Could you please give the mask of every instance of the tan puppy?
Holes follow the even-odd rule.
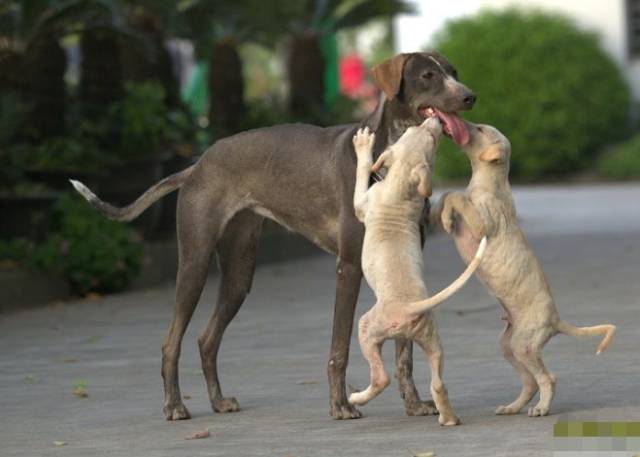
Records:
[[[542,360],[542,349],[549,339],[558,333],[574,336],[605,335],[596,352],[601,352],[607,348],[615,332],[614,325],[600,325],[592,327],[576,327],[561,320],[544,273],[518,224],[508,178],[511,148],[508,139],[492,126],[469,124],[471,141],[463,148],[471,163],[473,174],[465,193],[459,192],[445,194],[432,209],[430,219],[433,223],[440,222],[446,231],[452,234],[459,252],[465,261],[470,262],[479,243],[478,233],[484,233],[489,240],[486,251],[477,275],[497,298],[506,313],[507,326],[501,338],[501,344],[504,356],[518,372],[524,386],[517,399],[509,405],[497,407],[496,414],[516,414],[540,391],[540,401],[528,411],[529,416],[547,416],[554,394],[556,377],[547,370]]]
[[[356,215],[366,226],[363,248],[362,261],[363,272],[378,301],[359,321],[359,340],[363,354],[370,366],[371,385],[364,391],[350,394],[349,403],[363,405],[379,394],[390,382],[382,361],[380,351],[385,340],[398,337],[413,339],[423,348],[430,360],[432,376],[431,391],[436,406],[440,413],[439,422],[444,425],[455,425],[460,423],[449,403],[447,391],[442,381],[442,350],[437,331],[429,310],[458,290],[473,273],[480,261],[485,246],[482,242],[475,259],[455,282],[434,297],[427,299],[427,290],[423,282],[422,255],[419,225],[425,198],[431,196],[431,170],[442,129],[438,118],[432,117],[417,127],[410,127],[400,139],[381,154],[372,167],[372,148],[376,137],[367,129],[359,130],[354,137],[354,144],[358,159],[354,201]],[[367,189],[371,171],[377,172],[382,167],[389,169],[384,180]]]

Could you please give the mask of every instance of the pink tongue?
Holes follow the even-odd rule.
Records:
[[[439,110],[435,109],[441,121],[445,124],[446,128],[450,133],[455,143],[459,146],[465,146],[469,141],[469,132],[465,123],[456,113],[446,113]]]

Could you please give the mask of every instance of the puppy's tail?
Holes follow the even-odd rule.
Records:
[[[152,204],[169,193],[181,187],[191,174],[195,165],[193,165],[183,170],[166,177],[151,187],[130,205],[123,207],[116,207],[99,199],[92,191],[81,182],[74,180],[69,180],[75,189],[96,209],[107,218],[118,221],[125,222],[131,221],[138,216]]]
[[[436,306],[450,297],[460,289],[474,273],[480,264],[486,248],[487,240],[484,236],[481,241],[474,257],[465,270],[459,277],[443,290],[427,299],[415,302],[409,304],[408,312],[412,314],[421,314]]]
[[[588,327],[577,327],[560,320],[556,326],[557,331],[566,335],[578,337],[587,336],[605,335],[597,348],[596,354],[602,353],[610,344],[616,331],[616,326],[608,324],[599,325]]]

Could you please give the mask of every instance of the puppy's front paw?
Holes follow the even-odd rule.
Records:
[[[536,405],[536,406],[529,408],[528,415],[530,417],[540,417],[548,415],[549,411],[549,408],[545,406]]]
[[[441,414],[439,417],[439,424],[443,426],[453,426],[458,425],[461,423],[460,419],[456,416],[452,414],[453,415],[446,416]]]
[[[353,138],[353,142],[355,150],[358,155],[370,155],[375,141],[375,134],[368,127],[364,127],[359,129],[356,133]]]

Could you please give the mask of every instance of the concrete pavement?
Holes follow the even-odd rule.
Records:
[[[167,423],[162,416],[162,384],[160,376],[160,348],[170,317],[173,289],[169,287],[69,303],[0,316],[0,456],[7,456],[374,456],[407,457],[412,452],[434,451],[437,456],[551,456],[553,424],[559,419],[602,420],[640,420],[640,206],[640,185],[520,188],[515,191],[521,220],[550,280],[563,319],[582,326],[611,321],[620,328],[610,349],[601,356],[594,356],[597,340],[557,336],[545,348],[545,363],[559,378],[551,416],[540,418],[494,416],[494,407],[512,400],[519,391],[519,379],[500,354],[498,339],[503,325],[495,302],[474,279],[436,312],[445,351],[445,377],[454,409],[464,422],[460,427],[440,428],[435,417],[406,417],[395,384],[363,410],[365,417],[354,421],[332,421],[328,415],[328,395],[325,369],[329,347],[334,287],[334,258],[324,255],[304,260],[259,267],[251,295],[226,333],[219,360],[223,392],[237,397],[243,410],[233,414],[214,414],[209,407],[195,339],[212,311],[218,279],[211,278],[184,340],[180,384],[193,420]],[[426,281],[432,292],[441,289],[463,269],[452,242],[442,234],[429,239],[426,250]],[[359,387],[367,386],[367,370],[354,338],[347,382]],[[426,396],[429,376],[423,355],[416,350],[416,383]],[[357,309],[360,316],[372,303],[372,293],[365,286]],[[186,434],[209,428],[210,438],[186,442]],[[393,344],[383,348],[388,369],[393,368]],[[77,384],[86,384],[87,398],[77,398],[72,391]],[[54,440],[68,443],[55,447]]]

